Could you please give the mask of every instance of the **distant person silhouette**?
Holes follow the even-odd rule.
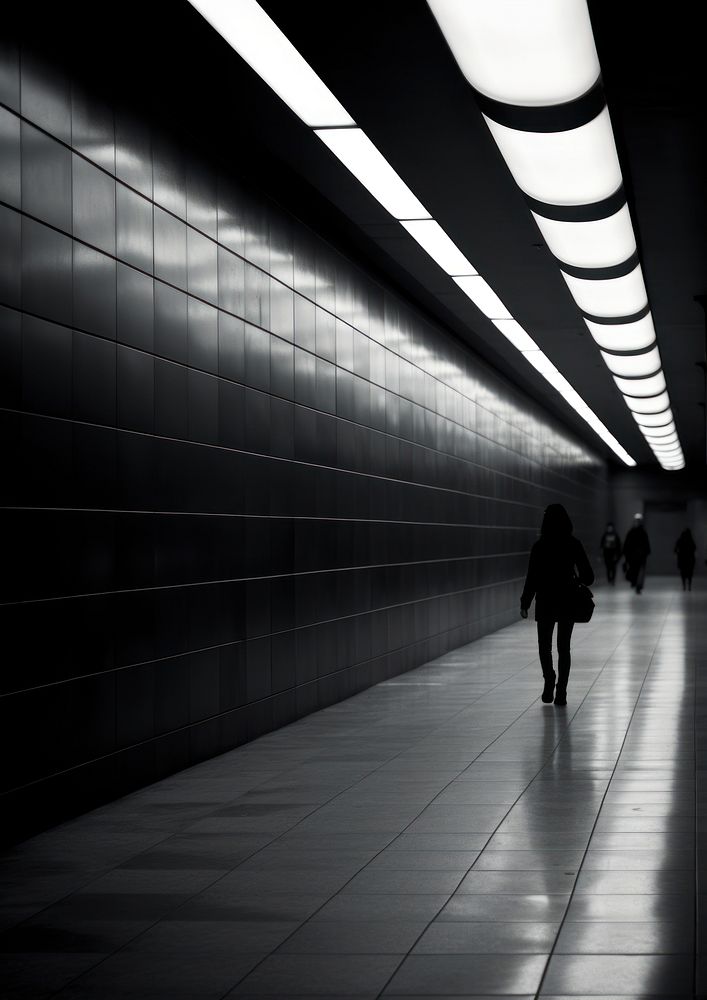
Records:
[[[613,585],[615,583],[616,567],[621,556],[622,546],[620,537],[616,531],[612,522],[608,522],[605,530],[600,542],[600,548],[603,556],[607,574],[607,581]]]
[[[639,595],[642,591],[645,580],[647,558],[651,551],[649,539],[643,523],[643,515],[637,512],[634,516],[634,524],[627,534],[624,544],[624,556],[626,564],[626,578]]]
[[[535,617],[537,625],[538,647],[544,682],[542,701],[547,704],[553,701],[556,677],[553,667],[552,640],[555,623],[557,623],[558,676],[554,699],[555,705],[566,706],[566,692],[571,663],[570,643],[574,622],[571,616],[570,603],[573,581],[577,578],[587,586],[594,581],[594,573],[581,543],[573,534],[573,525],[565,508],[560,504],[550,504],[545,511],[541,527],[541,536],[532,547],[525,584],[520,601],[522,618],[527,618],[530,605],[535,597]]]
[[[686,527],[675,544],[674,551],[677,556],[677,562],[682,581],[683,592],[686,588],[691,591],[692,579],[695,566],[695,557],[696,545],[690,529]]]

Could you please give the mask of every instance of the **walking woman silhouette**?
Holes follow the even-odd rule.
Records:
[[[542,701],[549,704],[553,701],[560,706],[566,705],[566,692],[571,663],[570,643],[574,622],[571,616],[570,601],[575,579],[588,586],[594,581],[594,574],[581,542],[573,534],[573,525],[565,508],[560,504],[550,504],[545,511],[541,527],[541,536],[532,547],[525,584],[520,601],[522,618],[528,618],[528,610],[534,598],[539,654],[544,680]],[[555,690],[556,675],[553,668],[552,645],[553,630],[557,622],[558,667],[557,686]]]

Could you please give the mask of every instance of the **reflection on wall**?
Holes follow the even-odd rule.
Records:
[[[0,127],[3,161],[0,219],[1,424],[5,462],[2,492],[6,532],[1,634],[12,655],[4,662],[1,729],[5,735],[5,814],[26,831],[242,743],[515,620],[525,560],[545,504],[566,502],[584,539],[598,538],[605,514],[604,464],[515,389],[295,219],[238,182],[229,165],[215,163],[132,108],[109,103],[32,52],[9,46],[3,55]]]

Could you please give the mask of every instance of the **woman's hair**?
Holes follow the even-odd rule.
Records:
[[[553,537],[568,536],[572,534],[573,530],[573,526],[570,518],[564,506],[560,504],[551,504],[546,508],[541,527],[541,535],[544,537]]]

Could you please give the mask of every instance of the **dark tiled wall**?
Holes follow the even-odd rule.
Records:
[[[129,108],[111,104],[27,50],[6,46],[0,69],[0,202],[0,421],[3,451],[2,717],[5,807],[12,828],[28,830],[237,745],[514,620],[526,558],[544,505],[556,499],[570,506],[581,534],[596,540],[605,515],[605,466],[534,404],[307,228],[175,136]]]

